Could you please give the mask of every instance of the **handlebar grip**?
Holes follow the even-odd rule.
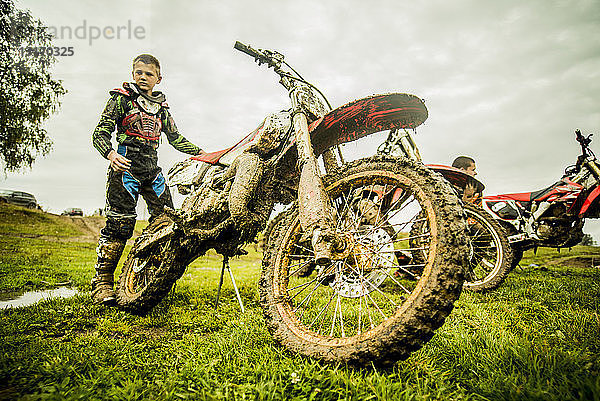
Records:
[[[247,54],[255,58],[259,58],[262,56],[259,53],[250,47],[238,41],[236,41],[234,45],[234,49],[235,49],[242,52]]]

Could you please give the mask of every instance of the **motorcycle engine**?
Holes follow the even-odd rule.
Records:
[[[538,221],[536,233],[541,240],[548,246],[555,246],[559,247],[571,246],[578,242],[581,238],[582,232],[583,221],[580,222],[568,216],[565,204],[556,203],[551,206]]]
[[[568,235],[569,227],[565,225],[555,224],[545,220],[540,221],[536,230],[536,233],[540,239],[544,241],[555,240]]]

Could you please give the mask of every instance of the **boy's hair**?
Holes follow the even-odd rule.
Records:
[[[135,67],[135,63],[139,61],[140,61],[146,64],[150,64],[154,65],[157,69],[158,74],[160,77],[160,64],[157,58],[149,54],[141,54],[134,58],[133,63],[133,67]]]
[[[452,167],[465,170],[473,164],[475,164],[475,160],[467,156],[460,156],[456,158],[452,164]]]

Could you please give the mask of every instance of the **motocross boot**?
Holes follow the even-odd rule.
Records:
[[[106,238],[101,237],[97,249],[98,258],[95,267],[96,272],[91,282],[92,288],[91,296],[94,303],[99,304],[111,305],[115,303],[116,299],[113,288],[114,282],[114,272],[123,251],[125,245],[125,241]]]

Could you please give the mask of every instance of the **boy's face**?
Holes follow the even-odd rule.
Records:
[[[162,79],[155,65],[153,64],[148,64],[138,61],[134,65],[132,75],[135,82],[141,90],[151,96],[153,89],[156,84],[160,83],[161,79]]]
[[[465,172],[470,175],[474,177],[476,174],[477,176],[476,167],[475,163],[471,163],[471,165],[465,169]]]

